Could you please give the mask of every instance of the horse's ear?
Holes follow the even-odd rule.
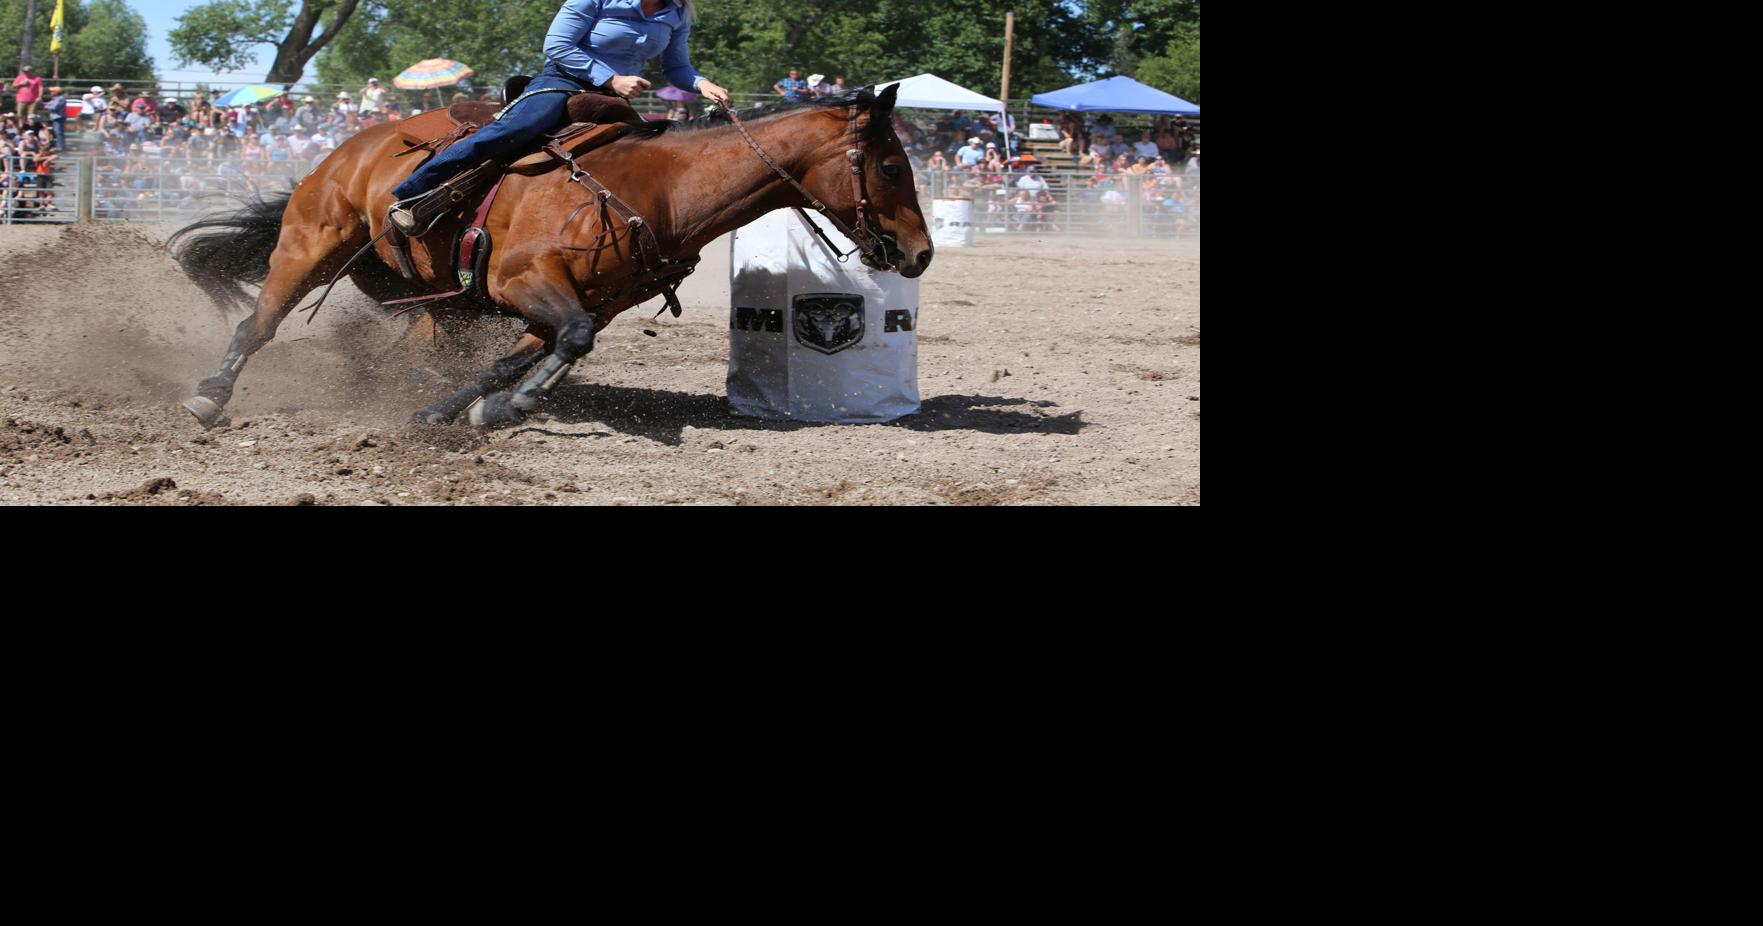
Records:
[[[894,83],[885,88],[877,98],[872,107],[872,118],[876,121],[884,121],[890,118],[896,105],[900,84]]]

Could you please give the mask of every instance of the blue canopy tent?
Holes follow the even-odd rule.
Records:
[[[1067,111],[1200,115],[1200,108],[1192,103],[1124,76],[1117,77],[1067,88],[1049,93],[1035,95],[1032,99],[1034,104]]]

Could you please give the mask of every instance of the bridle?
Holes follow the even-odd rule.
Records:
[[[827,236],[799,206],[798,211],[824,243],[844,262],[854,253],[861,252],[866,263],[884,271],[898,269],[888,257],[886,239],[872,231],[869,219],[870,204],[867,192],[867,182],[863,168],[864,156],[859,140],[857,128],[858,107],[853,104],[848,119],[850,145],[846,157],[851,175],[856,215],[855,229],[844,222],[802,184],[776,163],[756,141],[732,108],[724,111],[762,161],[807,199],[810,207],[835,225],[837,229],[856,245],[857,251],[840,253]]]

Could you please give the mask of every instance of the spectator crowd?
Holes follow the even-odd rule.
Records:
[[[220,106],[216,95],[200,89],[187,97],[145,89],[93,86],[73,102],[60,86],[46,87],[28,66],[10,84],[13,106],[0,119],[0,183],[6,220],[49,217],[60,210],[53,199],[55,161],[69,149],[70,133],[81,133],[95,162],[95,214],[102,218],[133,214],[131,200],[155,200],[155,208],[215,193],[236,195],[257,190],[265,177],[297,177],[359,131],[406,117],[405,104],[375,78],[355,92],[344,91],[322,101],[314,95],[284,96],[251,105]],[[422,105],[457,103],[472,97],[457,93],[421,95]]]
[[[0,187],[8,217],[49,217],[61,210],[54,198],[56,162],[68,149],[69,133],[83,133],[95,160],[95,214],[103,218],[134,215],[136,201],[154,200],[154,208],[261,190],[265,178],[299,177],[358,131],[407,117],[404,103],[376,79],[322,101],[314,95],[282,96],[256,104],[221,106],[201,89],[186,98],[149,89],[93,86],[73,105],[62,86],[49,86],[27,66],[12,80],[13,108],[0,117]],[[1103,207],[1126,207],[1129,189],[1140,189],[1147,208],[1180,226],[1197,200],[1198,132],[1182,118],[1159,117],[1125,129],[1107,114],[1092,121],[1083,114],[1066,113],[1059,117],[1057,151],[1075,161],[1075,175],[1067,161],[1051,184],[1042,172],[1050,165],[1025,150],[1027,141],[1010,115],[956,112],[930,121],[911,121],[897,111],[894,126],[928,195],[968,197],[982,213],[1007,213],[1009,227],[1050,231],[1072,198]],[[846,79],[792,70],[772,88],[784,101],[799,102],[847,91]],[[465,101],[466,93],[422,94],[422,107]],[[681,105],[662,118],[683,119],[689,115]],[[1132,174],[1146,179],[1135,184],[1125,182]]]

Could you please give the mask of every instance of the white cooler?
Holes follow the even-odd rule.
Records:
[[[727,394],[734,413],[757,418],[834,423],[885,423],[920,411],[921,403],[917,380],[919,281],[869,270],[855,254],[841,264],[793,209],[776,211],[734,233],[731,248],[731,339]],[[854,247],[828,220],[814,217],[841,252]]]

